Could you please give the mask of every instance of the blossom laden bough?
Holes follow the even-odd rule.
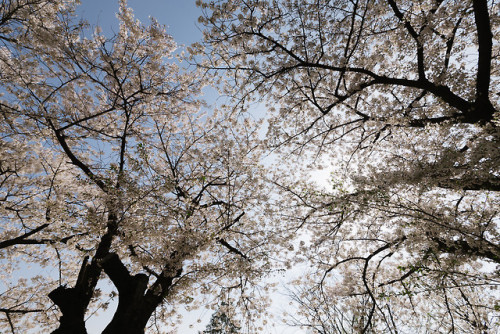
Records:
[[[30,328],[57,333],[86,333],[86,323],[94,320],[90,315],[107,306],[110,300],[118,296],[118,306],[104,333],[143,333],[151,324],[167,326],[172,323],[172,314],[186,302],[192,309],[203,304],[204,296],[221,295],[241,302],[241,320],[259,313],[262,300],[249,297],[263,274],[272,270],[273,228],[257,218],[257,206],[267,198],[258,163],[261,152],[256,125],[250,120],[239,122],[236,115],[226,110],[202,110],[201,89],[210,82],[202,73],[183,71],[173,59],[177,46],[162,26],[153,20],[149,26],[135,20],[125,1],[120,1],[118,34],[109,38],[97,29],[92,31],[74,15],[77,1],[2,1],[2,74],[0,183],[1,189],[0,213],[2,222],[0,255],[6,266],[2,279],[6,288],[1,294],[0,324],[6,332],[26,331]],[[39,276],[19,279],[18,267],[31,263],[42,268]],[[116,289],[108,297],[97,286],[106,276]],[[10,21],[6,13],[20,13]]]
[[[268,142],[275,152],[281,152],[283,157],[274,182],[282,192],[282,205],[275,213],[295,225],[309,243],[298,251],[297,259],[313,263],[314,269],[294,295],[302,313],[293,323],[313,328],[316,332],[479,332],[498,328],[498,302],[494,290],[498,285],[500,172],[499,129],[499,4],[494,1],[339,1],[222,1],[200,1],[204,14],[200,21],[206,26],[205,43],[196,49],[209,58],[199,66],[230,78],[223,90],[243,105],[254,100],[266,101],[269,112]],[[333,190],[309,183],[310,173],[292,173],[300,163],[312,161],[334,170]]]

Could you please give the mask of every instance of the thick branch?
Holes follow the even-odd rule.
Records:
[[[397,18],[403,23],[406,29],[411,36],[415,41],[417,46],[417,50],[418,76],[419,80],[425,80],[424,52],[422,43],[421,43],[419,35],[414,29],[410,23],[410,22],[404,19],[404,16],[397,6],[394,0],[387,0]]]
[[[60,322],[59,328],[54,331],[53,334],[63,334],[67,333],[86,334],[84,316],[94,292],[102,271],[101,262],[109,253],[112,241],[118,230],[118,219],[112,211],[108,216],[107,229],[106,233],[102,236],[94,256],[90,264],[88,264],[88,257],[85,257],[80,270],[77,282],[74,287],[69,288],[61,285],[49,294],[49,298],[60,308],[62,315]]]
[[[84,315],[91,297],[85,298],[88,294],[88,286],[90,267],[88,263],[88,257],[85,257],[80,270],[77,281],[74,287],[69,288],[65,286],[60,286],[49,293],[49,297],[59,308],[62,314],[59,320],[59,328],[55,330],[52,334],[63,334],[67,333],[82,334],[86,334],[87,332],[85,326]]]
[[[473,0],[473,7],[478,38],[478,67],[476,87],[476,99],[481,100],[488,100],[489,92],[491,67],[492,49],[492,39],[493,37],[490,25],[490,20],[488,10],[488,5],[486,0]]]
[[[24,310],[16,309],[0,308],[0,312],[6,313],[19,314],[24,314],[31,313],[41,312],[45,311],[42,309]]]
[[[488,5],[486,0],[473,0],[473,6],[478,38],[478,66],[476,82],[476,100],[473,108],[469,111],[468,116],[472,122],[479,122],[483,123],[491,121],[495,110],[489,98],[490,76],[491,71],[492,49],[492,40],[493,38],[490,25],[490,20],[488,10]]]
[[[470,181],[459,179],[453,179],[451,180],[443,181],[438,184],[439,187],[446,188],[467,190],[474,191],[500,191],[500,180],[496,179],[488,180],[480,181],[482,180]]]
[[[144,329],[149,319],[155,310],[162,301],[172,284],[174,278],[180,275],[179,270],[175,276],[172,275],[168,276],[165,270],[157,279],[153,286],[146,292],[148,281],[148,276],[144,274],[131,275],[116,253],[110,253],[101,262],[102,266],[104,270],[118,290],[119,296],[119,301],[118,306],[112,320],[104,330],[103,334],[119,333],[140,334],[144,334]]]
[[[494,251],[490,249],[484,249],[470,244],[464,240],[458,240],[449,242],[437,237],[433,237],[432,240],[438,245],[438,250],[442,252],[458,254],[470,256],[475,256],[488,259],[493,261],[500,264],[500,248]]]
[[[43,243],[35,240],[28,240],[27,238],[34,234],[35,234],[49,226],[50,225],[46,223],[38,227],[15,238],[7,240],[0,242],[0,249],[1,249],[12,246],[18,244],[32,244],[37,243],[35,244]]]
[[[111,253],[104,257],[101,262],[101,265],[105,272],[109,277],[118,290],[120,292],[124,292],[127,287],[129,282],[132,277],[128,270],[125,266],[121,261],[116,253]]]
[[[378,84],[399,86],[426,90],[442,100],[451,106],[464,113],[468,112],[474,108],[474,104],[453,93],[448,86],[437,85],[427,80],[416,80],[401,78],[394,78],[382,75],[379,75],[365,68],[351,67],[342,67],[325,64],[305,62],[301,62],[298,67],[307,67],[318,68],[338,72],[346,71],[347,72],[362,74],[367,75],[375,80],[371,83],[374,85]]]
[[[99,188],[105,192],[108,192],[108,189],[104,182],[95,175],[90,169],[90,168],[74,155],[73,151],[72,151],[67,143],[66,138],[61,130],[56,128],[52,121],[48,119],[49,124],[53,130],[59,143],[68,157],[71,161],[71,163],[80,168]]]
[[[239,250],[236,248],[230,245],[225,239],[221,238],[217,238],[216,241],[220,244],[225,247],[229,250],[229,252],[236,254],[242,257],[247,260],[248,260],[248,257]]]
[[[173,284],[174,279],[180,277],[183,270],[182,265],[178,268],[172,268],[167,265],[159,276],[146,293],[146,299],[148,306],[152,308],[152,310],[163,301],[163,299],[167,294]]]

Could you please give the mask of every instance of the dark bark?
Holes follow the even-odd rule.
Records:
[[[450,87],[435,84],[425,79],[416,80],[390,77],[383,75],[379,75],[365,68],[345,67],[334,66],[326,64],[305,62],[299,59],[297,66],[299,68],[313,68],[322,69],[335,72],[340,72],[342,71],[367,75],[373,79],[370,86],[377,85],[382,85],[397,86],[420,89],[427,91],[462,113],[462,118],[456,117],[457,120],[465,123],[476,123],[483,120],[487,121],[491,120],[490,114],[492,115],[495,110],[491,104],[486,104],[484,111],[485,115],[472,112],[477,109],[478,102],[470,102],[451,91]]]
[[[113,318],[103,332],[103,334],[143,334],[149,319],[157,307],[162,303],[164,298],[168,293],[174,279],[180,275],[181,269],[176,270],[174,274],[168,275],[169,271],[165,269],[157,278],[156,282],[148,290],[148,276],[144,274],[131,275],[117,254],[111,253],[103,259],[102,266],[104,270],[118,290],[119,297],[118,306]]]
[[[117,288],[119,296],[118,306],[113,318],[102,333],[144,333],[144,329],[150,316],[147,312],[144,303],[144,295],[147,288],[148,278],[146,274],[139,274],[132,276],[120,260],[117,254],[111,253],[103,260],[102,267]]]
[[[404,15],[399,9],[395,1],[393,0],[387,0],[396,17],[402,22],[408,32],[415,42],[417,47],[416,54],[417,52],[417,60],[418,76],[419,80],[426,80],[425,77],[424,50],[424,48],[420,40],[420,36],[415,30],[412,26],[409,21],[404,19]]]
[[[59,320],[59,327],[51,334],[87,334],[84,318],[85,311],[85,307],[81,301],[78,290],[72,288],[59,287],[48,295],[61,310],[63,314]]]
[[[93,295],[102,271],[101,262],[109,253],[112,241],[118,230],[118,224],[116,214],[110,213],[108,218],[107,231],[101,238],[95,254],[90,264],[88,262],[88,256],[84,258],[77,281],[74,286],[70,288],[63,286],[58,287],[49,294],[49,298],[58,306],[62,314],[59,328],[53,332],[53,334],[72,333],[78,334],[86,332],[84,320],[85,313]]]
[[[109,193],[109,189],[105,182],[97,175],[93,173],[89,166],[88,166],[77,157],[76,156],[67,143],[66,138],[63,131],[55,126],[51,119],[47,119],[48,123],[54,132],[58,142],[73,165],[74,165],[84,172],[86,176],[90,178],[98,187],[106,193]]]
[[[89,277],[89,271],[88,256],[84,260],[80,270],[78,279],[74,287],[69,288],[64,286],[60,286],[51,292],[49,293],[49,297],[59,308],[62,314],[59,320],[59,328],[55,330],[52,334],[63,334],[67,333],[82,334],[86,334],[87,332],[85,326],[84,316],[88,305],[87,298],[85,298],[88,293],[87,288],[87,284]]]
[[[476,120],[479,122],[491,121],[495,110],[489,98],[492,54],[493,37],[490,24],[491,24],[488,9],[488,4],[486,0],[473,0],[473,7],[478,39],[478,67],[476,81],[476,99],[474,107],[469,114],[469,119]]]
[[[33,235],[39,232],[49,226],[50,225],[46,223],[46,224],[41,225],[36,228],[17,237],[7,240],[0,242],[0,249],[9,247],[14,245],[21,244],[36,244],[47,243],[43,241],[42,241],[27,239],[28,238]]]
[[[454,179],[441,182],[438,185],[439,187],[451,189],[459,189],[471,191],[500,191],[500,180],[497,178],[493,178],[490,180],[476,180],[458,179]]]
[[[488,101],[491,68],[492,50],[492,41],[493,37],[490,25],[490,20],[488,10],[488,5],[486,0],[473,0],[473,7],[478,39],[478,69],[476,83],[476,99],[481,100]]]
[[[225,247],[229,250],[229,252],[236,254],[247,260],[248,260],[248,257],[239,250],[236,248],[230,245],[225,239],[219,237],[215,239],[218,243]]]
[[[439,251],[446,253],[458,254],[468,256],[477,256],[477,257],[490,260],[500,264],[500,247],[496,246],[490,247],[483,247],[483,248],[469,244],[466,240],[458,240],[450,242],[440,238],[432,237],[431,239],[436,243]]]

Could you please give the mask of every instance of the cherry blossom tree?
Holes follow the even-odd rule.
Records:
[[[312,264],[311,272],[298,282],[300,288],[292,294],[299,305],[299,313],[292,322],[320,333],[425,333],[429,332],[480,333],[495,332],[499,325],[498,285],[500,253],[499,225],[500,155],[499,113],[500,9],[498,2],[485,0],[457,1],[340,1],[320,0],[294,1],[223,0],[197,2],[206,13],[199,21],[206,26],[204,44],[193,45],[193,49],[210,57],[200,67],[221,73],[227,80],[223,91],[243,105],[259,100],[267,102],[269,122],[268,144],[283,156],[274,181],[283,193],[276,215],[295,225],[302,238],[295,259]],[[309,182],[310,174],[293,172],[310,162],[333,171],[333,181],[327,186]]]
[[[51,331],[55,333],[87,333],[85,323],[93,320],[93,314],[117,297],[118,306],[103,333],[128,333],[161,332],[176,322],[175,314],[180,305],[192,309],[209,302],[203,296],[223,297],[240,310],[239,320],[261,316],[265,295],[259,298],[260,278],[274,268],[270,258],[278,241],[279,229],[259,218],[258,206],[268,198],[258,162],[261,150],[256,125],[251,119],[223,110],[206,110],[200,96],[202,87],[210,81],[202,73],[182,70],[175,55],[176,43],[155,20],[146,26],[135,20],[125,1],[120,1],[119,30],[115,36],[105,37],[97,27],[93,32],[75,15],[76,1],[2,1],[0,27],[1,108],[0,211],[2,226],[0,230],[0,254],[3,268],[0,319],[1,332]],[[106,291],[97,286],[106,276],[115,288]],[[34,269],[27,276],[24,268],[29,265]]]

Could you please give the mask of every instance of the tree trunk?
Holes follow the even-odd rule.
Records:
[[[88,257],[85,257],[82,264],[75,286],[70,288],[64,286],[60,286],[49,293],[49,297],[59,308],[62,314],[59,321],[59,327],[51,334],[87,334],[84,317],[88,305],[88,301],[90,301],[89,293],[91,294],[86,287],[88,286],[89,272],[91,267],[88,263]]]
[[[78,286],[74,288],[68,288],[61,286],[49,293],[49,298],[60,308],[62,315],[59,320],[59,327],[51,334],[87,334],[84,318],[86,307],[83,302],[82,294]]]
[[[163,299],[167,294],[173,282],[174,278],[181,274],[182,269],[178,269],[174,275],[167,275],[170,271],[166,270],[159,275],[155,283],[148,289],[148,276],[144,274],[137,274],[132,276],[116,254],[111,253],[103,259],[102,266],[104,270],[118,290],[119,300],[117,309],[111,321],[105,329],[102,334],[143,334],[148,321],[157,307],[162,303]]]
[[[154,309],[152,311],[144,302],[144,294],[146,290],[148,281],[148,277],[143,274],[136,274],[138,275],[126,277],[119,291],[119,300],[117,309],[111,321],[102,333],[105,334],[143,334],[148,321]]]

